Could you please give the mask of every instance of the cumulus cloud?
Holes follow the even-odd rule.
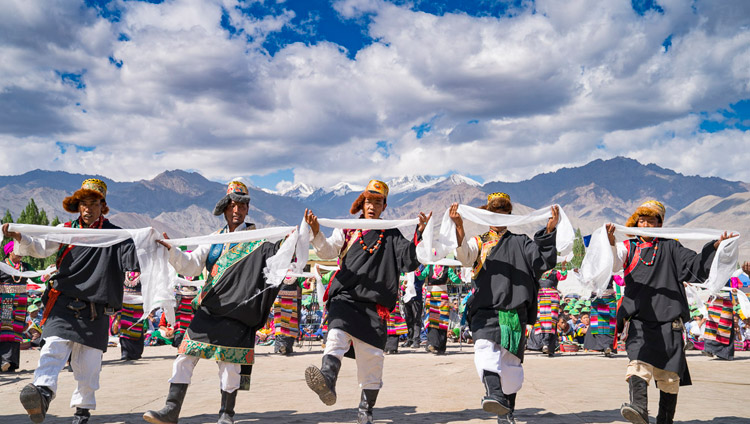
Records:
[[[114,0],[104,9],[87,8],[82,1],[70,0],[46,4],[17,0],[0,3],[0,148],[8,159],[0,163],[0,174],[15,174],[38,168],[97,173],[119,180],[149,179],[165,169],[195,169],[209,178],[225,181],[235,176],[266,175],[282,169],[294,169],[294,181],[329,186],[343,180],[362,184],[374,176],[385,179],[403,175],[465,173],[491,180],[518,180],[595,159],[623,155],[687,173],[750,181],[747,131],[730,126],[711,133],[699,129],[703,120],[750,95],[750,5],[743,0],[691,5],[677,0],[659,0],[659,10],[634,11],[630,1],[572,0],[564,3],[539,0],[497,16],[457,12],[432,15],[413,5],[376,0],[343,0],[332,5],[342,22],[356,22],[372,41],[353,55],[331,41],[290,42],[271,54],[264,46],[268,37],[292,26],[293,9],[261,16],[246,11],[254,2],[185,0],[154,3]],[[313,16],[292,30],[307,33],[316,31],[317,19]],[[289,187],[292,181],[278,181],[268,187]],[[60,143],[81,148],[60,149]]]

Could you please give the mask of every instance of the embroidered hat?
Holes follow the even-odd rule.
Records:
[[[638,219],[639,216],[649,216],[658,217],[663,224],[666,210],[664,205],[660,202],[656,200],[648,200],[640,205],[626,223],[626,227],[637,227]]]
[[[217,216],[222,215],[229,204],[232,200],[239,203],[250,203],[250,198],[248,189],[245,184],[239,181],[231,181],[227,187],[226,194],[216,205],[214,209],[213,214]]]
[[[508,200],[509,201],[511,200],[509,195],[507,193],[501,192],[494,192],[496,193],[492,193],[487,196],[487,203],[496,198],[503,198]]]
[[[370,180],[365,190],[371,193],[375,193],[380,194],[387,198],[389,192],[389,188],[387,184],[381,181],[372,179],[374,180]]]
[[[67,212],[74,213],[79,213],[79,202],[86,197],[94,197],[105,201],[102,211],[102,215],[107,214],[109,209],[106,203],[107,186],[105,182],[99,179],[91,178],[83,181],[80,188],[70,196],[65,198],[63,201],[63,207]]]

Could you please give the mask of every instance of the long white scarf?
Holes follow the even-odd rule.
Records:
[[[19,232],[25,235],[58,243],[97,248],[107,247],[132,238],[141,270],[141,279],[144,311],[150,311],[159,307],[163,308],[170,323],[174,321],[174,309],[176,302],[173,289],[176,276],[176,272],[168,262],[168,250],[155,242],[163,237],[151,227],[139,229],[85,229],[18,224],[10,224],[9,231]],[[191,246],[203,244],[215,244],[248,242],[266,239],[274,242],[289,234],[289,237],[276,254],[267,260],[264,274],[268,283],[273,286],[277,286],[281,283],[289,268],[298,239],[295,227],[281,227],[202,236],[168,240],[174,246]]]
[[[18,277],[31,278],[35,278],[50,274],[56,271],[55,265],[51,265],[46,269],[42,271],[19,271],[3,262],[0,262],[0,270],[12,276]]]
[[[606,230],[606,224],[593,232],[587,251],[580,268],[580,273],[584,284],[593,291],[600,295],[606,287],[612,274],[614,259]],[[717,293],[725,284],[735,270],[739,255],[739,237],[734,237],[721,242],[712,262],[708,279],[704,283],[694,285],[705,289],[711,294]],[[724,231],[709,229],[668,228],[649,228],[627,227],[620,225],[615,225],[615,238],[619,243],[633,236],[656,237],[661,238],[700,241],[708,242],[719,239]]]
[[[499,227],[519,226],[529,224],[546,222],[551,216],[550,207],[538,209],[526,215],[515,215],[501,214],[464,205],[458,205],[458,212],[464,221],[465,240],[485,232],[492,226]],[[458,247],[455,224],[450,217],[450,211],[446,210],[443,215],[437,240],[434,240],[434,220],[430,220],[423,233],[423,242],[418,245],[417,252],[420,262],[427,264],[437,262],[446,256]],[[567,216],[561,206],[556,237],[556,245],[559,256],[567,257],[572,251],[574,242],[575,233]]]

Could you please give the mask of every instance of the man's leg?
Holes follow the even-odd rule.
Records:
[[[240,375],[241,365],[236,363],[218,362],[221,393],[221,405],[219,413],[219,419],[217,424],[234,424],[233,417],[235,413],[234,409],[238,390],[240,386],[241,377]]]
[[[59,373],[64,367],[71,352],[72,346],[72,342],[55,336],[45,338],[45,343],[41,351],[37,368],[34,375],[34,382],[25,386],[22,390],[20,396],[21,403],[28,413],[31,420],[36,423],[41,423],[44,419],[50,402],[54,397],[57,390],[57,382]]]
[[[341,365],[341,359],[349,349],[352,341],[351,336],[345,332],[339,329],[330,329],[328,333],[321,368],[318,368],[312,365],[305,370],[305,379],[308,387],[316,393],[324,404],[329,405],[335,404],[336,400],[335,386]]]
[[[82,424],[87,422],[90,415],[89,410],[96,408],[95,392],[99,387],[99,378],[103,351],[77,343],[72,343],[71,362],[75,380],[77,381],[77,386],[71,398],[70,407],[76,407],[76,411],[74,417],[74,423]]]
[[[379,391],[382,387],[382,379],[384,360],[384,351],[352,337],[357,365],[358,380],[361,390],[361,396],[358,411],[358,424],[372,424],[372,413]]]
[[[660,391],[659,408],[657,418],[657,424],[671,424],[674,422],[680,378],[677,373],[656,368],[654,368],[654,378],[656,385]]]
[[[169,381],[171,383],[165,405],[161,410],[157,411],[150,410],[143,414],[143,418],[148,422],[155,424],[177,424],[180,411],[189,384],[190,384],[194,368],[199,360],[198,357],[188,355],[180,354],[175,360],[173,364],[173,374]]]
[[[404,304],[404,312],[403,316],[407,326],[407,340],[400,347],[410,347],[413,342],[414,328],[414,324],[415,318],[413,304],[415,301],[415,299],[411,299],[410,301]]]
[[[626,373],[626,379],[629,385],[629,391],[630,403],[624,403],[621,407],[621,415],[630,422],[636,424],[648,424],[648,386],[650,381],[653,377],[654,368],[649,364],[636,360],[630,360]]]
[[[479,377],[486,389],[486,393],[481,402],[484,411],[500,415],[506,415],[511,410],[509,401],[505,395],[503,389],[501,362],[502,352],[500,346],[490,340],[480,339],[475,341],[474,346],[474,356],[475,366]]]

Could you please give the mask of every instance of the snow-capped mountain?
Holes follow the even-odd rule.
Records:
[[[296,183],[289,187],[273,193],[276,194],[288,197],[302,198],[306,198],[315,192],[316,188],[307,184],[303,183]]]
[[[337,196],[342,196],[352,192],[358,192],[363,191],[364,187],[357,185],[345,182],[340,182],[324,191],[327,193],[331,193]]]
[[[471,178],[458,174],[452,174],[449,179],[454,185],[466,184],[470,186],[477,187],[481,187],[483,184]]]
[[[445,177],[415,176],[404,176],[395,178],[387,182],[390,194],[403,193],[416,191],[431,187],[445,180]]]

